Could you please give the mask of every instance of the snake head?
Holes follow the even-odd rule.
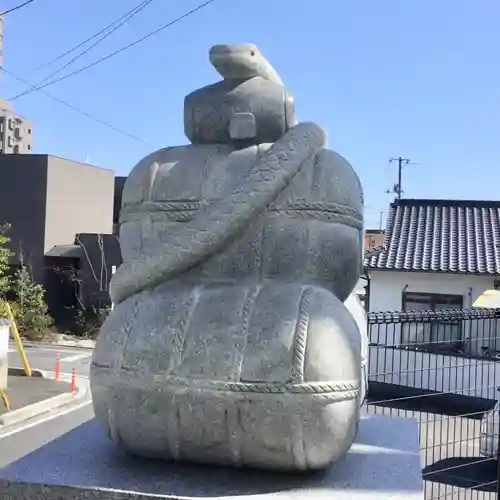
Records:
[[[210,61],[214,67],[224,79],[245,80],[256,77],[260,77],[283,86],[283,82],[275,70],[254,44],[246,43],[238,44],[226,44],[216,45],[211,48],[209,52],[209,57]]]

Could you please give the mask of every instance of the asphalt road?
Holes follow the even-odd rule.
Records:
[[[53,372],[56,364],[57,352],[60,352],[60,359],[61,373],[70,373],[75,367],[77,375],[88,376],[92,353],[91,349],[58,347],[40,344],[32,344],[26,343],[24,346],[27,358],[32,368]],[[11,343],[9,347],[9,366],[14,367],[23,367],[17,351],[15,344]]]
[[[61,379],[70,379],[72,368],[75,368],[77,376],[77,385],[85,389],[85,394],[72,405],[39,416],[4,430],[0,429],[0,468],[22,457],[94,417],[88,387],[88,379],[92,350],[77,348],[68,348],[31,344],[26,344],[25,350],[30,366],[34,369],[38,369],[54,373],[57,352],[59,351],[61,363]],[[13,343],[9,349],[9,367],[22,367],[15,345]]]

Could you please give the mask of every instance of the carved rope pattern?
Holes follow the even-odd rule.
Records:
[[[202,207],[202,203],[198,201],[176,201],[146,201],[135,203],[127,204],[122,207],[122,212],[126,214],[140,212],[186,211],[197,211]],[[280,206],[272,204],[270,210],[283,209],[306,210],[317,210],[327,212],[337,212],[356,217],[363,217],[360,213],[351,207],[337,203],[331,202],[302,200],[286,203]]]
[[[311,289],[307,288],[303,293],[300,302],[297,322],[295,334],[295,342],[292,366],[292,380],[295,382],[303,382],[304,378],[304,367],[306,351],[307,336],[309,325],[310,296],[313,293]]]
[[[356,381],[334,381],[301,383],[259,382],[252,382],[246,381],[234,382],[203,380],[176,377],[165,373],[152,374],[153,381],[165,388],[169,386],[185,389],[192,387],[198,389],[225,392],[255,393],[262,394],[289,394],[319,396],[331,399],[340,399],[344,400],[353,399],[359,396],[361,387],[360,383]],[[132,385],[137,382],[137,378],[132,374],[136,371],[123,368],[116,371],[100,364],[93,360],[92,365],[93,369],[99,371],[99,376],[104,378],[108,377],[128,384],[132,380]],[[131,374],[133,379],[128,379]]]
[[[359,384],[352,382],[333,382],[311,383],[292,384],[270,383],[254,383],[241,382],[237,383],[225,383],[225,389],[234,392],[244,392],[277,394],[281,393],[300,394],[323,395],[331,393],[344,393],[358,395],[360,388]]]
[[[285,209],[289,209],[299,211],[316,211],[336,213],[356,218],[362,219],[362,214],[351,207],[337,203],[332,202],[314,201],[305,201],[299,202],[288,203],[282,207],[277,207],[278,210]]]
[[[223,392],[278,395],[283,394],[302,396],[319,397],[328,401],[345,401],[355,399],[360,396],[360,384],[356,382],[318,382],[295,384],[271,383],[232,382],[212,381],[194,381],[186,379],[179,379],[171,377],[165,374],[158,374],[153,376],[154,382],[162,385],[163,388],[169,387],[181,387],[183,390],[192,388],[219,392]],[[106,367],[94,362],[92,364],[94,370],[100,370],[100,376],[116,377],[121,378],[119,371],[115,374]],[[122,374],[129,372],[135,370],[124,370]]]
[[[201,203],[197,201],[144,201],[142,202],[125,204],[121,210],[121,214],[129,214],[145,212],[181,211],[198,211],[201,207]]]
[[[238,347],[235,352],[236,356],[235,362],[233,370],[240,378],[241,376],[246,346],[248,338],[248,329],[252,311],[262,288],[261,284],[249,288],[242,309],[242,316],[239,328],[239,335],[240,342]]]
[[[295,383],[261,382],[255,383],[243,381],[239,382],[210,381],[206,380],[194,382],[188,379],[183,379],[161,374],[158,374],[153,377],[156,383],[161,383],[163,386],[168,385],[184,387],[194,386],[198,388],[226,392],[235,392],[269,394],[289,394],[321,396],[330,399],[354,399],[360,394],[360,384],[353,381],[325,382]]]
[[[313,210],[309,211],[302,210],[298,211],[292,210],[269,210],[269,216],[273,218],[280,216],[284,216],[292,218],[309,219],[313,219],[329,223],[341,223],[358,229],[362,229],[362,223],[357,219],[333,213],[323,212]],[[155,214],[152,221],[171,222],[190,222],[195,216],[196,212],[192,211],[173,211],[162,214]],[[134,215],[132,216],[124,216],[120,218],[120,223],[135,222],[140,222],[149,219],[149,216],[142,216]]]
[[[292,210],[286,210],[282,212],[279,210],[273,213],[279,214],[283,214],[287,216],[295,218],[310,219],[320,220],[321,221],[326,222],[343,223],[347,225],[358,229],[362,229],[362,222],[357,219],[336,213],[322,212],[314,210],[307,211],[305,210],[300,210],[296,211]]]
[[[362,229],[362,214],[348,206],[329,202],[300,202],[298,203],[290,203],[280,206],[271,206],[268,211],[270,216],[274,217],[283,215],[296,218],[321,220],[325,222],[340,222],[358,229]],[[145,202],[141,204],[134,204],[123,207],[120,217],[120,223],[139,221],[150,219],[157,220],[167,220],[177,222],[187,222],[196,216],[202,205],[197,202],[188,203],[184,202]]]
[[[120,326],[123,331],[124,338],[129,338],[132,333],[140,307],[140,298],[136,296],[131,298],[129,307],[124,311]],[[94,365],[109,368],[111,368],[115,363],[111,361],[109,357],[105,356],[105,361],[102,360],[104,350],[103,344],[106,346],[108,337],[106,337],[106,341],[97,344],[94,356]],[[126,346],[121,351],[117,364],[122,367],[126,354]],[[111,335],[108,332],[107,336]]]

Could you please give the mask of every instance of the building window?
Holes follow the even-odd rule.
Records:
[[[31,135],[32,131],[30,127],[28,130],[28,134]]]
[[[454,351],[460,348],[463,339],[462,322],[443,319],[426,322],[411,322],[403,325],[402,332],[402,343],[417,348],[433,352]],[[459,295],[426,293],[418,293],[404,292],[402,298],[403,311],[442,310],[463,309],[463,296]]]
[[[11,131],[12,129],[13,131],[14,127],[12,119],[9,118],[8,121],[8,127]]]
[[[463,296],[459,295],[436,294],[432,293],[417,293],[405,292],[403,295],[403,311],[422,310],[431,310],[454,309],[461,309],[463,306]]]
[[[20,153],[19,152],[19,146],[17,145],[15,145],[13,149],[13,153],[16,154]]]
[[[28,151],[29,150],[31,150],[31,146],[29,143],[27,146]]]

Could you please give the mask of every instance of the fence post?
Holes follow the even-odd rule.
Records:
[[[497,425],[496,423],[495,427],[495,431],[493,431],[497,433],[497,454],[496,452],[497,460],[497,494],[496,496],[497,500],[500,500],[500,408],[499,406],[497,418],[498,417]],[[497,390],[500,390],[500,387],[498,387]]]

